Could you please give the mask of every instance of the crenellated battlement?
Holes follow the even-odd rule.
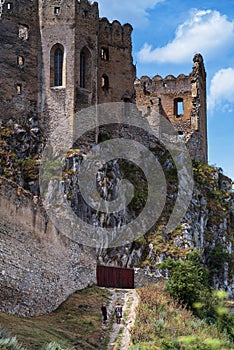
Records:
[[[127,23],[128,24],[121,25],[120,21],[114,20],[113,22],[109,22],[107,18],[104,17],[99,20],[99,31],[100,37],[106,40],[107,44],[111,45],[128,46],[130,45],[131,48],[131,34],[133,29],[131,25]]]
[[[182,94],[186,92],[191,90],[191,75],[187,75],[181,74],[176,77],[173,75],[167,75],[167,76],[163,78],[163,77],[159,75],[155,75],[155,76],[151,78],[148,76],[143,76],[135,81],[135,86],[137,89],[141,89],[148,92],[149,93],[159,95],[157,94],[174,93],[176,90],[178,94]]]
[[[79,17],[89,19],[98,19],[99,17],[98,3],[96,2],[91,2],[87,0],[78,0],[77,3],[77,5],[76,12]]]
[[[176,77],[173,75],[168,75],[164,78],[159,75],[153,77],[143,76],[135,81],[136,98],[138,107],[142,112],[145,117],[149,117],[152,112],[159,113],[168,119],[174,126],[178,130],[180,137],[184,139],[189,147],[192,158],[201,160],[207,162],[207,144],[206,99],[206,75],[202,55],[196,54],[193,59],[194,64],[190,75],[181,74]]]

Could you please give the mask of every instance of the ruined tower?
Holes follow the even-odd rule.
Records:
[[[136,80],[135,84],[137,105],[145,117],[149,117],[152,112],[162,115],[170,121],[178,132],[179,136],[185,141],[190,152],[191,158],[207,162],[207,128],[206,105],[206,75],[202,55],[196,54],[193,59],[194,63],[192,71],[188,76],[180,74],[177,78],[170,74],[164,78],[158,75],[154,76],[151,80],[147,75]]]
[[[134,95],[135,68],[132,62],[132,53],[131,36],[132,28],[130,24],[121,25],[117,20],[111,23],[105,18],[99,19],[98,3],[85,0],[13,0],[9,1],[1,1],[0,38],[1,48],[0,59],[1,79],[0,96],[0,118],[8,119],[10,118],[26,120],[33,115],[38,117],[43,130],[54,129],[62,117],[72,122],[75,112],[92,105],[107,102],[133,101]]]

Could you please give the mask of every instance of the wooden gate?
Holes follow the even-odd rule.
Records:
[[[134,269],[130,268],[121,268],[115,267],[101,266],[97,266],[97,286],[108,287],[120,288],[133,289],[134,287]]]

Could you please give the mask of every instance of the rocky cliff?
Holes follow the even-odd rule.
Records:
[[[1,125],[1,145],[0,214],[1,260],[0,269],[1,297],[0,308],[4,311],[21,315],[38,315],[55,309],[70,293],[96,282],[95,272],[96,262],[107,265],[143,267],[152,277],[159,277],[166,273],[157,269],[157,264],[170,256],[177,258],[184,257],[189,250],[196,249],[200,251],[204,265],[209,269],[212,282],[215,287],[227,290],[231,298],[234,296],[233,245],[234,219],[232,183],[219,169],[197,162],[193,162],[193,177],[195,182],[191,201],[181,223],[169,234],[165,229],[178,196],[178,176],[176,167],[168,151],[163,148],[161,144],[135,127],[128,129],[124,126],[119,128],[103,128],[99,130],[99,142],[118,136],[132,138],[145,144],[161,163],[167,182],[167,191],[165,205],[157,222],[150,230],[138,234],[136,239],[121,246],[109,247],[104,244],[92,249],[82,245],[71,237],[65,236],[55,228],[49,219],[40,199],[38,180],[38,169],[41,163],[40,154],[44,141],[37,124],[25,126],[10,122]],[[148,193],[146,177],[140,168],[125,160],[113,161],[100,167],[96,180],[97,190],[101,197],[110,201],[115,199],[119,180],[124,177],[128,179],[134,187],[134,197],[125,210],[119,213],[107,214],[93,211],[82,198],[79,186],[79,167],[87,156],[88,144],[92,144],[94,135],[91,134],[63,157],[63,173],[60,182],[53,175],[53,163],[50,170],[48,180],[52,187],[56,184],[77,216],[96,227],[109,228],[120,226],[129,222],[140,214],[145,204]],[[62,215],[60,206],[56,213]]]

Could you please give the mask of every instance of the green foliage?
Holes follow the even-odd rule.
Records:
[[[204,254],[206,258],[206,265],[209,271],[210,279],[211,282],[212,280],[214,275],[222,277],[221,276],[223,275],[224,265],[225,262],[231,262],[232,257],[231,256],[225,249],[223,245],[219,242],[218,242],[213,246],[209,247],[209,246],[205,248],[205,250]]]
[[[167,290],[171,296],[193,311],[196,315],[210,323],[214,323],[219,331],[225,333],[231,341],[234,341],[234,315],[228,312],[228,310],[225,306],[227,296],[225,292],[221,291],[213,291],[209,286],[209,273],[202,267],[199,254],[196,251],[188,254],[186,260],[180,260],[175,261],[170,258],[160,265],[161,267],[169,269],[170,277],[166,285]]]
[[[169,269],[170,277],[167,283],[167,289],[171,296],[180,302],[186,305],[188,308],[197,311],[194,308],[194,303],[203,302],[210,294],[210,289],[208,279],[208,274],[206,270],[202,267],[200,259],[200,255],[196,252],[191,252],[187,254],[187,259],[185,260],[180,259],[176,260],[169,258],[159,266],[163,268]]]
[[[0,350],[6,349],[7,350],[27,350],[20,344],[19,344],[16,338],[17,337],[6,337],[8,338],[4,338],[0,339]]]
[[[140,301],[138,306],[136,322],[132,334],[133,345],[129,350],[153,350],[151,349],[160,350],[230,350],[234,348],[234,343],[230,341],[225,333],[220,332],[216,325],[209,325],[204,321],[194,316],[191,311],[176,302],[168,294],[162,282],[155,285],[149,285],[139,290]],[[220,290],[216,296],[219,300],[223,300],[224,294]],[[221,313],[224,317],[223,309]]]
[[[0,340],[0,350],[27,350],[26,348],[21,345],[18,341],[16,337],[7,336],[3,329],[1,327],[0,333],[1,331]],[[42,346],[41,350],[69,350],[66,346],[66,348],[55,342],[51,342],[47,344],[46,344],[43,346]]]

